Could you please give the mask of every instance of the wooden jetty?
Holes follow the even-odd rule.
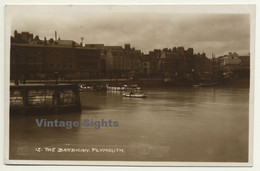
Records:
[[[30,84],[10,85],[10,114],[29,114],[33,113],[40,114],[60,113],[71,112],[77,112],[81,111],[81,106],[78,88],[77,84],[65,84],[60,83],[58,84]]]

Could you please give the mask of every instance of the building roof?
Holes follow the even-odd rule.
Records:
[[[104,46],[105,49],[118,50],[122,50],[123,49],[122,46]]]
[[[73,43],[75,43],[75,46],[81,46],[81,45],[72,40],[58,40],[58,45],[71,46],[72,46]]]
[[[104,44],[85,44],[85,47],[88,48],[96,48],[100,49],[104,48]]]

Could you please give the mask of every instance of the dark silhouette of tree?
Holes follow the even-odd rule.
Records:
[[[50,38],[49,41],[50,44],[54,44],[54,39],[52,38]]]

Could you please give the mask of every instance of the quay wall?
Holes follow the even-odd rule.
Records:
[[[163,85],[163,79],[141,79],[137,80],[119,79],[111,79],[113,80],[107,79],[95,79],[97,80],[90,79],[87,79],[83,80],[59,80],[60,83],[80,84],[90,84],[88,85],[101,84],[103,85],[108,84],[128,84],[137,84],[141,86],[159,86]],[[42,80],[27,80],[28,83],[48,83],[55,83],[55,80],[46,80],[48,81]]]
[[[149,79],[142,78],[138,80],[118,79],[111,79],[113,80],[107,79],[98,79],[92,80],[94,79],[70,80],[59,80],[60,83],[75,84],[81,84],[94,85],[98,84],[103,85],[107,84],[111,85],[120,84],[118,85],[131,84],[138,84],[138,86],[146,87],[159,86],[190,86],[192,85],[191,81],[187,80],[180,80],[176,81],[166,82],[162,79],[159,78]],[[232,85],[245,84],[249,84],[250,80],[247,78],[242,78],[238,79],[219,80],[217,85]],[[55,80],[28,80],[25,82],[33,84],[42,83],[51,83],[53,84],[57,81]]]

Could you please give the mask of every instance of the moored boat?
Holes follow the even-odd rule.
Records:
[[[124,91],[125,89],[125,87],[123,86],[112,86],[106,85],[107,90],[121,91]]]
[[[84,92],[90,92],[103,91],[107,89],[106,87],[99,85],[91,85],[81,84],[77,87],[79,87],[79,91]]]
[[[127,90],[141,90],[141,86],[140,88],[137,84],[134,84],[130,85],[124,85],[126,91]]]
[[[143,92],[139,91],[130,91],[128,92],[124,92],[123,95],[124,97],[137,98],[143,98],[147,97]]]
[[[138,87],[137,84],[132,84],[134,85],[121,85],[123,86],[117,85],[114,86],[106,85],[108,91],[109,90],[119,91],[134,90],[140,90],[141,88],[142,87]]]

